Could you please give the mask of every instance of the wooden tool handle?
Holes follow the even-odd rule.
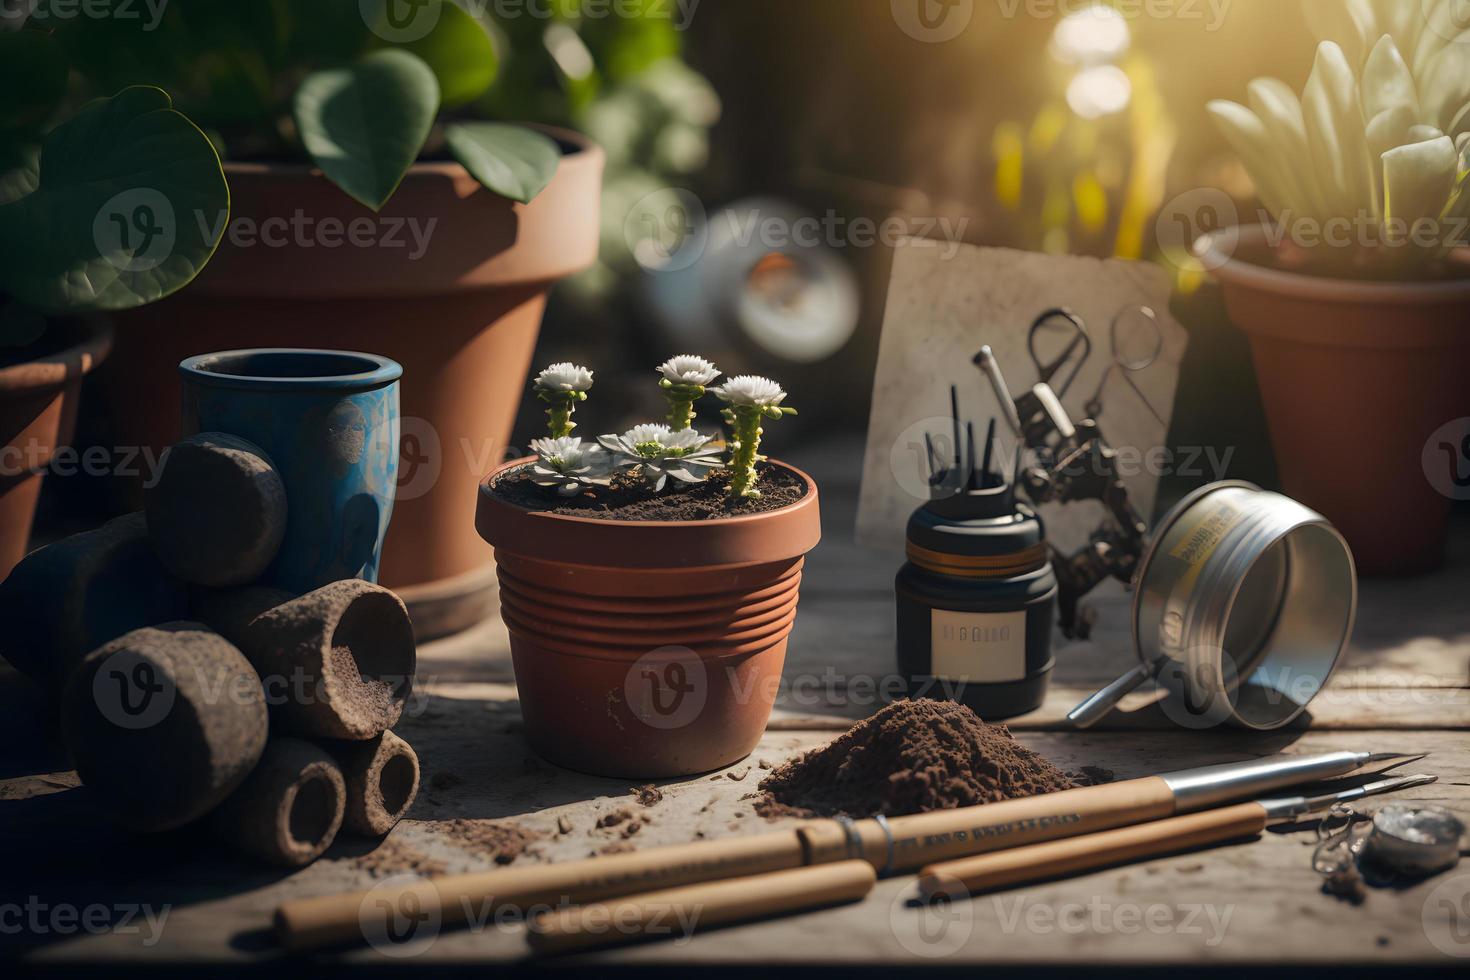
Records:
[[[537,954],[554,954],[659,938],[681,937],[714,927],[862,900],[876,884],[876,872],[866,861],[855,860],[694,885],[576,907],[559,909],[541,916],[532,923],[527,938]]]
[[[1061,877],[1070,874],[1257,834],[1265,828],[1268,812],[1260,804],[1252,802],[1059,840],[926,866],[920,873],[919,888],[924,897],[944,896],[957,899],[1020,884]]]
[[[850,832],[831,820],[814,822],[800,830],[811,865],[861,856],[885,873],[911,871],[936,862],[1089,833],[1169,817],[1175,813],[1175,798],[1166,780],[1155,776],[1075,789],[971,807],[894,817],[888,821],[891,836],[874,820],[859,821]]]
[[[556,864],[409,880],[397,886],[289,901],[278,907],[274,921],[278,938],[288,949],[299,950],[362,942],[404,900],[435,902],[444,928],[452,928],[502,909],[527,909],[594,901],[656,889],[802,866],[803,846],[795,830],[755,836],[667,847]]]

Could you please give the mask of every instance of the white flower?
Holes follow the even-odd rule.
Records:
[[[574,496],[591,485],[607,486],[615,466],[612,457],[602,446],[594,444],[583,445],[581,439],[576,437],[534,440],[530,446],[539,458],[531,468],[531,479],[540,486],[556,489],[561,496]]]
[[[719,387],[712,389],[713,393],[723,400],[733,405],[746,406],[773,407],[779,406],[787,394],[778,383],[769,379],[756,376],[744,375],[735,377]]]
[[[668,477],[687,483],[701,483],[716,468],[722,465],[718,447],[709,445],[712,437],[704,436],[692,429],[673,431],[665,424],[640,424],[619,436],[610,434],[599,437],[601,444],[618,456],[628,465],[638,465],[648,485],[655,491],[663,490]]]
[[[661,364],[657,369],[670,384],[675,385],[704,387],[721,374],[718,368],[708,360],[694,355],[678,355]]]
[[[587,368],[567,362],[553,364],[540,372],[534,383],[535,387],[541,390],[551,392],[580,392],[588,390],[593,384],[593,373]]]

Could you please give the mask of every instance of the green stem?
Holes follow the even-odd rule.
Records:
[[[666,419],[672,431],[681,431],[691,427],[694,419],[694,405],[695,399],[692,395],[688,396],[667,391],[666,396],[669,402],[670,409]]]
[[[570,436],[576,425],[571,419],[574,406],[574,399],[570,397],[551,400],[547,413],[549,420],[548,427],[551,438],[560,438]]]
[[[757,498],[762,495],[755,485],[756,481],[755,464],[760,459],[758,452],[763,429],[760,423],[764,412],[758,406],[740,406],[729,409],[734,433],[732,445],[730,494],[747,498]]]

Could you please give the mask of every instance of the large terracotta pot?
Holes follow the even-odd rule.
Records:
[[[49,466],[58,447],[68,444],[74,434],[77,406],[83,378],[110,354],[113,332],[106,320],[91,318],[84,320],[54,322],[44,342],[52,352],[0,369],[0,478],[0,581],[4,580],[26,553],[45,468]]]
[[[528,739],[537,753],[564,767],[600,775],[645,779],[696,774],[730,765],[752,752],[763,734],[779,685],[788,638],[794,623],[804,557],[821,538],[817,487],[807,475],[786,466],[806,483],[807,494],[795,504],[765,513],[719,520],[676,522],[623,522],[530,511],[504,500],[492,490],[496,477],[529,461],[523,460],[501,468],[481,485],[476,529],[496,550],[502,616],[510,633],[515,675]]]
[[[490,548],[463,532],[475,511],[474,487],[488,471],[503,461],[527,377],[548,290],[555,281],[593,264],[598,248],[602,150],[574,133],[553,129],[565,152],[553,182],[528,206],[488,193],[457,163],[418,163],[376,216],[306,165],[226,165],[232,198],[231,230],[200,277],[174,297],[120,318],[118,350],[107,371],[118,393],[112,400],[120,440],[159,449],[179,437],[178,362],[196,353],[250,347],[307,347],[365,351],[394,359],[404,367],[401,385],[403,436],[398,498],[383,554],[381,580],[409,603],[420,638],[455,632],[492,612],[494,583]],[[353,222],[372,221],[370,239],[377,244],[354,246],[347,237]],[[428,237],[421,247],[409,221]]]
[[[1371,282],[1331,279],[1281,269],[1262,228],[1239,228],[1210,237],[1201,245],[1201,256],[1220,281],[1231,320],[1248,335],[1281,478],[1286,492],[1326,516],[1350,542],[1360,571],[1368,574],[1399,575],[1430,571],[1442,561],[1451,500],[1432,485],[1423,460],[1427,440],[1445,424],[1470,415],[1470,386],[1465,379],[1470,357],[1470,251],[1454,257],[1465,278],[1420,282]]]

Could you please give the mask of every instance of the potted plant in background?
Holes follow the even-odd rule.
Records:
[[[549,436],[532,445],[538,456],[501,466],[481,484],[476,528],[496,548],[502,615],[509,630],[519,697],[529,740],[537,751],[559,765],[596,774],[640,778],[675,777],[721,768],[747,755],[762,737],[774,700],[795,615],[804,557],[821,537],[817,489],[810,476],[759,454],[763,422],[792,414],[780,385],[765,378],[738,377],[708,391],[726,402],[725,417],[732,427],[726,459],[715,439],[698,431],[693,406],[720,373],[704,359],[685,355],[660,366],[662,391],[669,403],[669,424],[644,424],[594,442],[572,437],[567,407],[584,402],[592,373],[573,364],[553,365],[536,378],[537,395],[549,403]]]
[[[188,284],[213,255],[219,235],[167,222],[164,215],[195,210],[228,214],[229,196],[218,157],[207,136],[173,107],[168,94],[152,87],[131,87],[79,107],[68,96],[68,55],[49,31],[0,30],[0,131],[0,335],[0,581],[25,554],[44,473],[57,450],[72,438],[82,379],[110,353],[113,332],[103,313],[137,307],[161,299]]]
[[[1274,79],[1258,79],[1249,87],[1250,106],[1215,101],[1209,109],[1241,158],[1275,224],[1221,230],[1201,239],[1199,253],[1221,282],[1231,318],[1249,337],[1285,490],[1329,517],[1351,543],[1360,568],[1368,573],[1405,574],[1429,570],[1442,559],[1450,501],[1431,486],[1421,460],[1427,440],[1445,424],[1470,414],[1470,387],[1464,379],[1470,345],[1470,255],[1465,228],[1470,217],[1470,48],[1455,28],[1446,2],[1427,6],[1390,0],[1339,4],[1335,0],[1315,10],[1344,42],[1324,41],[1302,96]]]
[[[203,351],[270,346],[364,350],[403,364],[404,455],[399,498],[383,557],[382,582],[401,592],[424,636],[450,632],[484,616],[493,587],[488,548],[463,536],[479,476],[503,458],[550,284],[595,261],[602,151],[575,133],[478,121],[473,107],[494,85],[498,57],[491,25],[449,0],[402,5],[380,0],[315,0],[310,4],[171,0],[154,21],[80,17],[39,22],[69,52],[81,87],[98,91],[135,82],[162,86],[221,148],[233,206],[179,210],[176,225],[223,236],[213,264],[191,288],[165,302],[119,320],[117,349],[108,370],[118,441],[161,448],[179,435],[178,362]]]

